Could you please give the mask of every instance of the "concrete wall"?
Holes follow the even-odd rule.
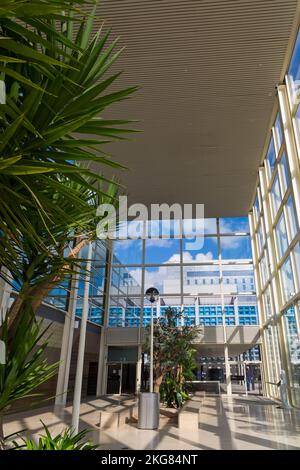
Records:
[[[40,307],[37,316],[38,320],[42,320],[42,324],[44,328],[48,328],[45,337],[40,341],[40,345],[46,339],[48,339],[48,345],[46,349],[46,355],[48,362],[52,364],[60,361],[60,354],[64,322],[65,313],[51,306],[45,304]],[[87,387],[89,368],[90,362],[98,362],[101,329],[96,325],[88,323],[87,327],[86,342],[83,376],[82,397],[86,397],[87,393]],[[74,389],[76,369],[79,337],[80,330],[78,328],[74,330],[73,345],[70,370],[68,400],[72,399],[72,393]],[[46,397],[51,400],[37,405],[40,406],[54,402],[57,380],[57,374],[50,379],[33,392],[36,393],[41,393],[44,398],[38,398],[39,402]],[[37,399],[29,398],[20,401],[13,407],[12,411],[28,406],[28,404],[32,405]]]

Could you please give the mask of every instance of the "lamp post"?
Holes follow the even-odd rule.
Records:
[[[154,331],[153,331],[154,309],[154,303],[158,300],[159,296],[159,292],[156,288],[152,287],[147,289],[145,294],[146,298],[151,304],[151,316],[150,337],[150,366],[149,377],[150,393],[153,393],[153,335]]]
[[[153,287],[146,290],[145,295],[146,299],[151,303],[151,318],[150,341],[150,369],[149,374],[150,384],[150,388],[149,392],[140,393],[139,397],[138,418],[138,428],[143,429],[158,429],[159,425],[160,406],[159,403],[159,393],[153,393],[153,332],[154,303],[159,299],[159,293],[157,289]]]

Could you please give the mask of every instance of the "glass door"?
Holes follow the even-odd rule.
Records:
[[[122,363],[108,363],[107,368],[107,394],[119,394],[117,395],[126,394],[134,394],[136,390],[136,363]]]
[[[121,388],[122,368],[122,364],[120,363],[114,363],[112,364],[108,364],[107,379],[107,394],[121,394]]]

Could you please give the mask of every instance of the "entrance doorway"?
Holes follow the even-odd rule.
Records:
[[[232,386],[232,393],[236,394],[255,395],[263,395],[262,386],[262,365],[260,361],[230,361],[231,382]]]
[[[97,384],[98,366],[98,362],[90,362],[89,365],[88,377],[87,386],[87,395],[90,396],[95,396],[96,394]]]
[[[136,363],[109,363],[107,366],[107,394],[116,394],[120,395],[125,394],[134,394],[136,390]]]

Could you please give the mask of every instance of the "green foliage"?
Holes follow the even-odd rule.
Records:
[[[33,392],[37,387],[48,380],[57,373],[57,364],[49,364],[45,356],[45,350],[48,342],[44,339],[47,329],[42,329],[41,323],[36,320],[35,316],[30,307],[27,307],[20,318],[13,336],[9,342],[8,337],[7,321],[5,319],[0,338],[6,344],[6,364],[0,364],[0,414],[6,413],[15,401],[28,397],[39,397],[42,395]]]
[[[85,439],[89,431],[86,429],[76,434],[75,434],[74,430],[70,427],[66,429],[62,432],[54,436],[52,436],[47,426],[42,422],[44,428],[45,434],[40,436],[36,442],[34,439],[20,437],[22,443],[20,444],[14,440],[15,450],[84,450],[93,450],[97,449],[100,445],[95,445],[90,441]]]
[[[117,183],[102,175],[102,168],[120,169],[125,168],[113,160],[102,148],[104,144],[125,138],[132,130],[123,126],[132,121],[118,119],[108,120],[101,117],[102,113],[113,104],[126,99],[135,91],[136,87],[110,92],[109,88],[118,80],[119,74],[106,75],[122,51],[117,49],[117,39],[110,42],[108,33],[100,30],[92,34],[94,15],[85,17],[81,14],[75,15],[80,24],[76,35],[73,31],[75,18],[68,7],[78,4],[84,6],[85,1],[71,2],[61,0],[54,3],[60,8],[65,5],[65,15],[57,22],[57,16],[50,14],[43,16],[9,17],[0,10],[0,78],[6,82],[6,104],[0,105],[0,230],[1,238],[0,257],[3,265],[9,268],[10,259],[20,261],[19,254],[24,248],[24,241],[33,251],[33,246],[53,256],[53,249],[62,252],[72,235],[85,233],[95,237],[97,203],[106,202],[115,202]],[[41,6],[41,15],[48,4],[53,7],[53,1],[20,2],[8,0],[13,12],[15,7]],[[59,235],[66,232],[65,246],[61,246]],[[23,258],[27,260],[27,252]]]
[[[178,408],[182,407],[185,401],[189,399],[187,392],[183,389],[183,385],[179,383],[172,377],[167,377],[164,381],[160,389],[160,395],[161,401],[165,403],[167,407],[171,407]]]
[[[171,403],[179,404],[185,399],[186,391],[184,383],[193,377],[192,371],[195,367],[193,342],[200,332],[199,327],[186,325],[182,326],[183,313],[178,313],[175,309],[169,308],[159,318],[154,320],[154,338],[153,343],[154,351],[153,355],[154,373],[154,384],[165,383],[163,390],[162,398]],[[149,341],[150,337],[150,327],[148,327],[146,337],[145,350],[149,355],[150,347]]]

